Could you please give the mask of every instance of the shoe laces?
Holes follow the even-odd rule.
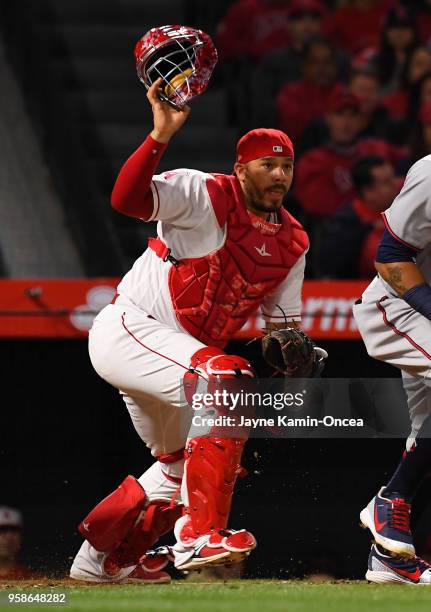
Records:
[[[402,531],[406,533],[410,533],[410,504],[401,498],[396,498],[390,501],[392,505],[391,520],[391,526],[397,530]]]

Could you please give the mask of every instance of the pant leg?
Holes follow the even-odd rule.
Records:
[[[188,370],[192,355],[205,345],[186,333],[169,327],[150,318],[141,311],[118,304],[108,306],[97,316],[89,335],[89,353],[93,366],[100,376],[123,393],[135,399],[150,397],[154,400],[159,400],[161,404],[184,408],[188,405],[186,399],[180,393],[184,374]]]
[[[377,278],[370,286],[365,293],[361,304],[357,304],[353,308],[354,317],[369,355],[374,358],[389,363],[413,376],[425,378],[431,378],[431,321],[410,307],[405,301],[400,298],[389,295]]]
[[[430,385],[431,381],[425,380],[422,378],[414,377],[404,371],[402,374],[404,388],[406,392],[409,411],[411,420],[412,428],[411,432],[406,442],[406,451],[410,450],[423,423],[429,414],[431,414],[431,390]]]
[[[166,454],[182,449],[185,445],[191,411],[186,399],[181,396],[181,387],[184,374],[188,370],[192,355],[204,345],[189,335],[168,327],[129,307],[115,304],[107,307],[98,315],[90,332],[89,343],[90,358],[95,369],[102,378],[120,390],[136,431],[153,455]],[[139,479],[150,501],[156,499],[172,499],[173,495],[177,495],[183,473],[184,459],[166,464],[156,461]],[[76,556],[71,571],[72,576],[84,575],[88,579],[104,579],[103,565],[106,555],[97,551],[85,540]],[[133,571],[133,567],[125,570],[125,575]]]
[[[191,410],[189,406],[178,407],[165,403],[146,395],[132,397],[120,391],[132,421],[135,430],[154,456],[175,452],[181,448],[185,447],[186,439],[191,420]]]
[[[89,347],[91,360],[97,372],[108,382],[119,389],[130,415],[136,431],[154,456],[174,452],[184,448],[192,416],[192,410],[181,392],[183,377],[189,367],[192,355],[205,346],[189,335],[170,328],[134,310],[111,304],[98,316],[90,333]],[[181,477],[183,462],[181,464],[164,466],[163,471],[175,479]]]

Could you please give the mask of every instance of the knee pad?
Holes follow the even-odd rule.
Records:
[[[216,347],[203,347],[192,356],[189,369],[184,376],[184,388],[187,401],[191,404],[193,395],[196,391],[199,381],[202,380],[206,381],[206,392],[210,393],[219,386],[222,386],[224,380],[229,380],[247,377],[251,378],[255,377],[255,373],[249,361],[242,357],[233,355],[228,355]]]
[[[216,347],[203,347],[194,354],[191,359],[190,368],[189,372],[201,374],[208,380],[234,378],[238,378],[244,376],[254,377],[255,375],[251,364],[243,357],[232,355],[228,355]]]

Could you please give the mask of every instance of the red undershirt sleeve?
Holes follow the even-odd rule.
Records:
[[[111,205],[117,211],[128,216],[139,218],[147,221],[151,216],[153,212],[153,197],[151,189],[151,181],[160,160],[168,145],[156,141],[149,135],[140,147],[130,156],[121,169],[114,186],[111,198]]]

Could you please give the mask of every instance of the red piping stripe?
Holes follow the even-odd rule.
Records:
[[[125,323],[125,313],[124,311],[121,318],[122,320],[122,326],[131,337],[141,346],[151,352],[161,357],[182,368],[186,371],[189,371],[189,368],[170,358],[158,352],[141,342],[127,327]],[[197,372],[194,372],[199,376],[206,380],[202,375]]]
[[[384,212],[382,215],[386,227],[393,237],[398,241],[409,248],[418,252],[422,250],[417,247],[410,244],[403,240],[395,234],[395,233],[391,228],[387,219]]]
[[[384,323],[394,331],[398,335],[405,338],[412,346],[420,351],[427,359],[431,360],[431,355],[423,348],[416,343],[409,335],[405,333],[400,331],[393,323],[388,320],[387,316],[386,311],[381,302],[389,298],[385,296],[378,301],[377,305],[383,316]]]

